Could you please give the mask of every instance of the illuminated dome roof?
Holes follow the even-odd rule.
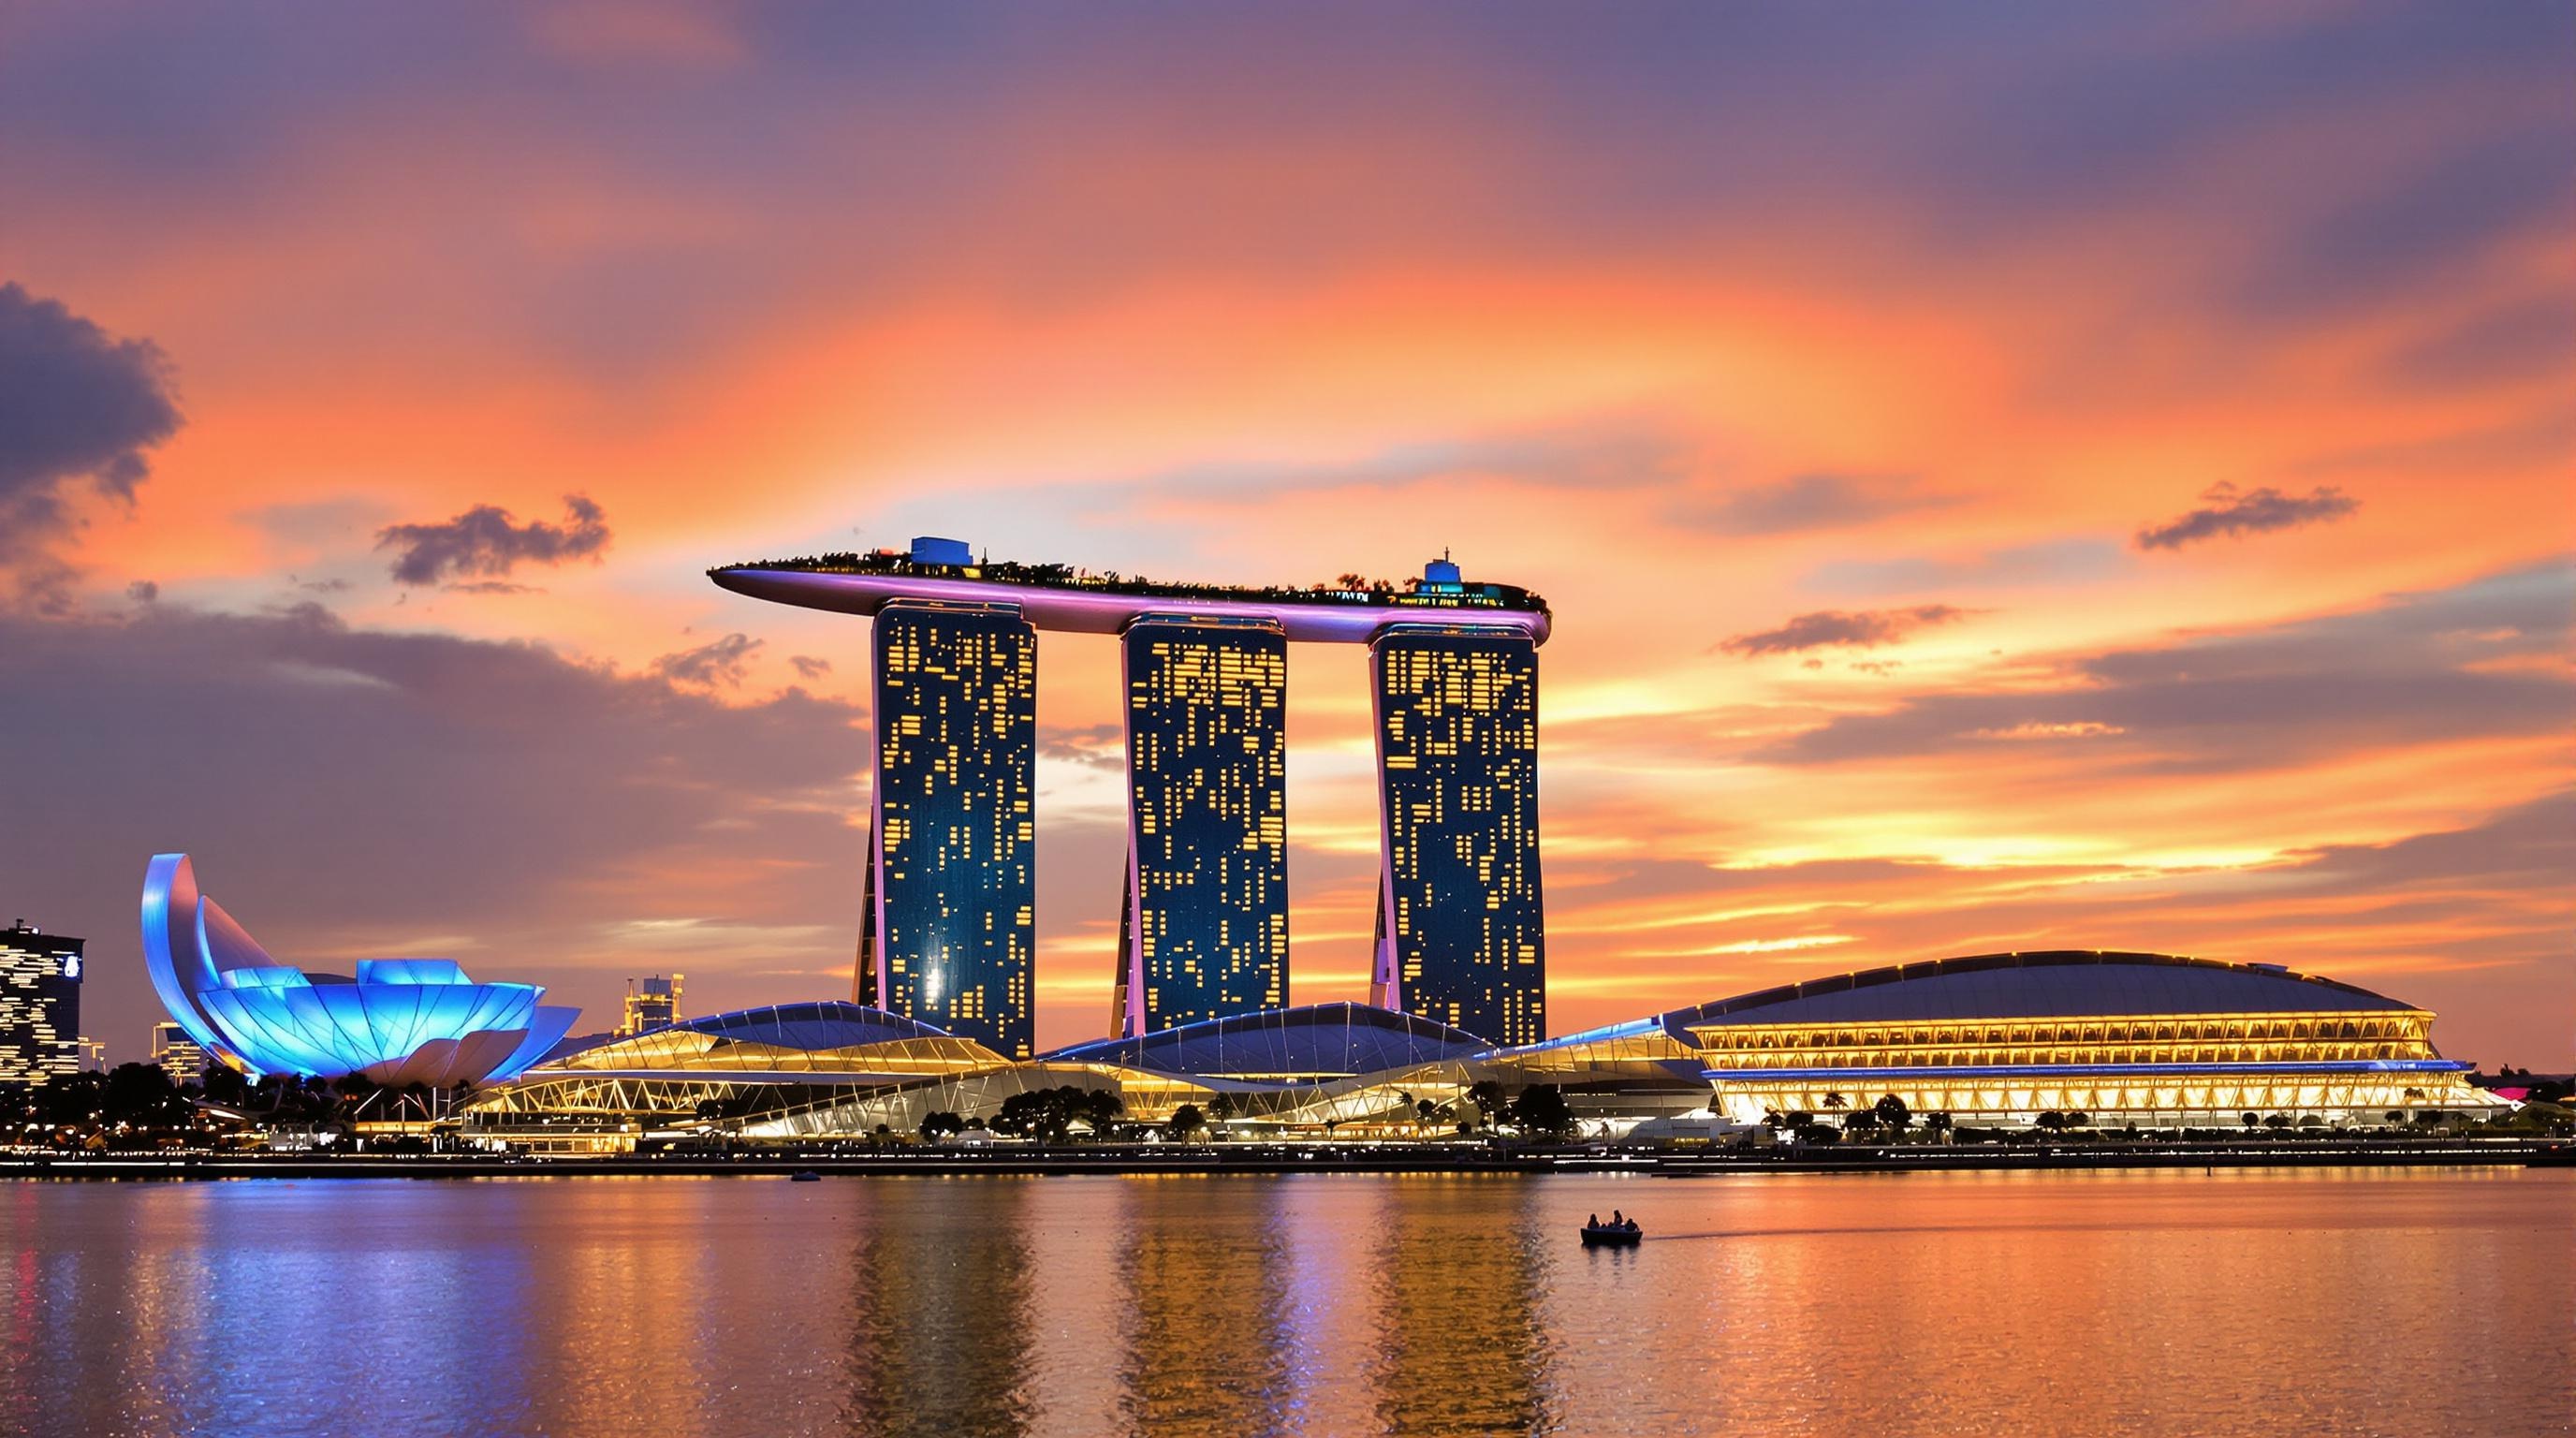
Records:
[[[2194,1014],[2407,1011],[2413,1006],[2355,986],[2260,964],[2241,964],[2141,953],[2054,951],[1976,956],[1882,968],[1774,988],[1664,1014],[1657,1020],[1671,1033],[1715,1025],[1930,1021],[1949,1019]]]
[[[140,912],[147,969],[169,1015],[199,1044],[256,1074],[283,1073],[333,1078],[358,1073],[385,1085],[440,1085],[508,1078],[526,1067],[566,1032],[579,1010],[539,1004],[543,989],[525,984],[471,982],[457,963],[435,959],[361,959],[353,977],[313,973],[277,962],[213,900],[200,894],[186,854],[155,855],[148,868]]]
[[[849,1080],[949,1073],[1002,1065],[1007,1060],[979,1043],[891,1012],[836,1000],[754,1008],[690,1019],[623,1037],[599,1035],[557,1046],[545,1059],[545,1071],[695,1072],[720,1070],[730,1075],[800,1076]]]
[[[1428,1019],[1356,1003],[1335,1003],[1229,1016],[1124,1039],[1098,1040],[1055,1052],[1046,1061],[1104,1063],[1192,1077],[1262,1081],[1326,1079],[1381,1072],[1489,1051],[1493,1045],[1475,1035]]]

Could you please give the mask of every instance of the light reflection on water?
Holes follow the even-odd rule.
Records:
[[[2307,1171],[1724,1178],[1402,1176],[885,1179],[627,1179],[0,1185],[0,1432],[134,1434],[1211,1434],[1754,1433],[2521,1434],[2576,1430],[2576,1172]],[[1584,1251],[1572,1232],[1587,1212],[1638,1212],[1654,1235],[1636,1251]]]

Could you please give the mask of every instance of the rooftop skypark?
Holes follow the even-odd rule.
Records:
[[[1543,643],[1552,618],[1545,598],[1517,586],[1464,581],[1456,564],[1442,558],[1426,565],[1424,576],[1399,583],[1349,574],[1308,587],[1211,584],[1161,580],[1068,566],[980,560],[963,541],[924,537],[905,550],[881,549],[731,565],[708,571],[714,583],[745,595],[816,608],[871,615],[887,601],[899,598],[1014,604],[1039,628],[1111,634],[1142,612],[1175,613],[1267,619],[1279,623],[1291,640],[1365,642],[1392,624],[1468,622],[1516,629]]]

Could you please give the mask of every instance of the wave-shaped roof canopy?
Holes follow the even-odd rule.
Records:
[[[1358,1003],[1343,1002],[1234,1015],[1127,1038],[1092,1041],[1046,1055],[1042,1061],[1104,1063],[1191,1077],[1261,1081],[1330,1079],[1464,1058],[1493,1048],[1487,1040],[1436,1021]]]
[[[546,1068],[630,1072],[710,1072],[878,1078],[951,1072],[1000,1065],[1007,1061],[977,1042],[901,1015],[848,1002],[820,1001],[760,1007],[694,1018],[623,1037],[604,1036],[560,1046],[546,1057]]]

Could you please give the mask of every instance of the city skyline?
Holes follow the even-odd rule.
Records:
[[[863,44],[788,19],[685,11],[590,25],[406,15],[243,16],[214,67],[197,21],[60,11],[0,19],[0,178],[31,202],[0,233],[0,397],[37,396],[0,459],[0,729],[18,821],[0,835],[5,912],[90,941],[83,1021],[125,1059],[157,1018],[133,925],[132,875],[155,852],[199,853],[278,950],[316,961],[424,952],[546,987],[605,1027],[630,976],[684,969],[703,1013],[848,993],[868,858],[873,679],[866,637],[841,616],[743,604],[701,576],[731,558],[965,534],[995,553],[1203,583],[1399,578],[1444,549],[1554,605],[1540,714],[1549,1027],[1560,1033],[1816,974],[2013,948],[2116,948],[2290,964],[2424,1004],[2460,1058],[2562,1069],[2576,1008],[2565,956],[2576,816],[2570,275],[2563,260],[2576,141],[2564,11],[2178,7],[2138,13],[1598,15],[1464,29],[1431,16],[1023,18],[1006,46],[894,21]],[[1095,1037],[1111,1002],[1128,795],[1115,637],[1043,632],[1032,720],[1037,1047]],[[1387,892],[1369,659],[1356,645],[1292,649],[1285,711],[1287,1002],[1367,999]]]

